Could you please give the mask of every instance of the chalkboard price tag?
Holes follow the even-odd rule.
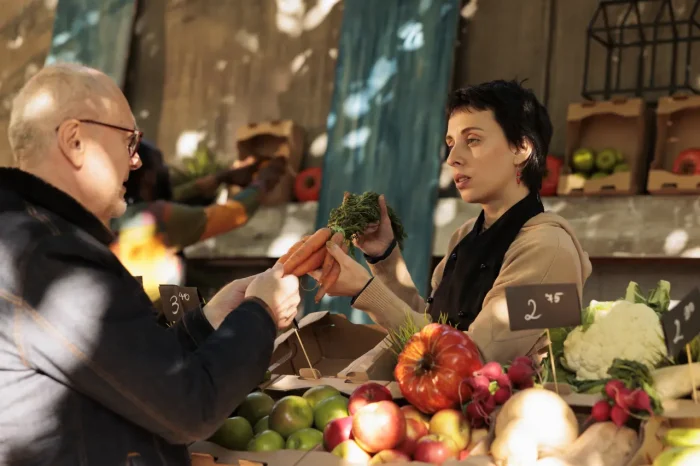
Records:
[[[520,285],[506,288],[506,299],[508,310],[510,327],[511,331],[558,328],[581,325],[581,309],[576,284],[540,284],[538,285]]]
[[[675,306],[663,315],[661,321],[667,348],[668,356],[675,358],[684,348],[688,344],[700,333],[700,291],[696,287]]]
[[[161,304],[164,313],[169,322],[174,323],[182,318],[183,313],[197,310],[201,308],[200,296],[196,287],[182,287],[175,285],[160,285],[159,290],[161,298]]]

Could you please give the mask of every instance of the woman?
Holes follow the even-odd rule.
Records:
[[[533,93],[514,81],[508,82],[499,80],[454,91],[449,103],[446,141],[449,151],[446,162],[452,171],[456,187],[464,202],[481,204],[482,212],[477,218],[469,220],[453,234],[448,246],[448,253],[435,270],[432,279],[433,294],[425,302],[418,294],[393,236],[383,197],[380,201],[382,216],[379,225],[371,227],[355,242],[367,258],[373,277],[362,266],[331,244],[328,248],[341,264],[341,276],[329,295],[353,296],[353,307],[366,312],[379,324],[388,329],[399,327],[408,315],[421,326],[445,313],[452,324],[467,332],[478,346],[486,360],[507,363],[517,356],[536,353],[546,345],[541,331],[510,331],[505,296],[506,286],[548,283],[575,283],[581,296],[584,284],[591,272],[591,264],[569,224],[557,214],[545,212],[538,193],[545,169],[545,160],[552,134],[552,125],[545,107],[539,103]]]

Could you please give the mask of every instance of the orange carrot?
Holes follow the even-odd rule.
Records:
[[[335,260],[331,254],[327,254],[324,260],[322,267],[320,282],[323,282],[323,278],[329,273],[334,264]],[[343,240],[343,235],[341,232],[337,232],[332,236],[331,241],[340,246]]]
[[[289,257],[301,247],[309,237],[309,235],[306,235],[302,237],[300,241],[291,246],[289,250],[283,255],[279,258],[278,262],[279,262],[283,264],[289,259]]]
[[[290,255],[284,264],[284,274],[290,274],[315,253],[319,250],[326,252],[325,243],[331,238],[331,230],[328,228],[322,228],[318,230],[307,239],[302,246],[297,249],[294,253]],[[320,267],[325,256],[323,256],[320,263],[314,268]]]
[[[325,247],[325,246],[316,251],[293,270],[291,274],[296,276],[301,277],[312,271],[317,269],[321,267],[326,256],[329,255]]]
[[[326,274],[321,276],[321,286],[315,297],[315,302],[319,303],[323,297],[331,287],[335,284],[338,279],[340,275],[341,270],[340,265],[337,260],[333,260],[331,270]],[[348,251],[348,247],[347,243],[343,242],[341,247],[346,254]]]

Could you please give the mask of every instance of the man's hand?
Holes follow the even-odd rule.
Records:
[[[243,160],[236,163],[231,169],[218,173],[216,177],[219,183],[224,183],[228,185],[236,185],[242,187],[247,187],[252,181],[256,172],[259,168],[260,162],[256,157],[248,156]]]
[[[229,313],[240,305],[245,298],[246,291],[251,282],[258,276],[254,275],[249,277],[232,281],[221,289],[205,306],[203,310],[205,316],[214,329],[217,329]]]
[[[330,296],[348,296],[353,297],[360,293],[371,277],[370,273],[360,264],[348,255],[336,244],[328,241],[327,246],[328,252],[334,257],[339,264],[341,269],[339,277],[333,286],[325,292]],[[309,273],[317,282],[320,278],[321,274],[321,269]]]
[[[369,226],[362,235],[359,235],[354,241],[355,246],[359,248],[366,256],[375,257],[382,256],[387,250],[391,244],[394,238],[394,234],[389,217],[384,195],[379,196],[380,216],[380,222]]]
[[[292,275],[288,275],[284,276],[284,265],[278,262],[274,267],[260,274],[249,284],[245,293],[245,298],[255,298],[260,300],[266,304],[269,312],[278,329],[284,329],[290,326],[297,313],[301,298],[299,291],[299,281],[297,277]]]
[[[280,156],[272,159],[263,164],[258,173],[256,180],[263,184],[264,190],[268,192],[275,188],[281,179],[285,174],[287,170],[287,158]]]

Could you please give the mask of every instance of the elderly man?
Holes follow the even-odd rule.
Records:
[[[107,246],[113,239],[107,225],[125,212],[124,181],[140,165],[137,149],[141,135],[128,104],[118,87],[104,74],[81,66],[61,65],[44,68],[25,85],[14,101],[9,128],[10,144],[19,169],[0,168],[0,410],[0,464],[25,465],[189,465],[186,443],[208,437],[263,378],[272,353],[276,329],[290,325],[299,302],[298,281],[276,267],[254,277],[230,283],[200,312],[187,313],[179,323],[168,330],[155,324],[151,303],[136,280],[123,267]]]

